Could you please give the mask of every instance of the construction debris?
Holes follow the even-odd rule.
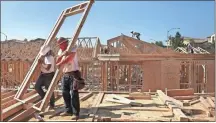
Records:
[[[134,101],[120,96],[113,94],[108,98],[104,100],[117,103],[126,104],[128,104],[132,106],[137,106],[142,107],[142,104],[140,103],[138,103]]]

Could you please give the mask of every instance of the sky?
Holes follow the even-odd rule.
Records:
[[[214,1],[151,1],[97,1],[93,4],[86,21],[80,33],[79,37],[99,37],[102,43],[106,45],[106,41],[119,35],[122,33],[131,37],[130,31],[141,32],[141,40],[149,42],[159,41],[163,41],[167,40],[167,31],[172,28],[180,28],[180,30],[172,30],[169,34],[173,36],[175,35],[176,31],[180,32],[182,36],[198,38],[206,38],[214,33]],[[17,1],[1,1],[1,32],[5,33],[8,39],[16,39],[23,40],[26,38],[29,40],[39,38],[47,39],[49,35],[62,11],[67,8],[82,2],[80,1]],[[57,36],[58,37],[72,37],[81,16],[81,14],[69,17],[68,17],[63,24]],[[1,41],[5,40],[5,36],[1,34]]]

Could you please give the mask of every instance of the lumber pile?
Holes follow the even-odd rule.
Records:
[[[213,98],[207,97],[206,98],[201,96],[200,95],[200,99],[199,99],[201,103],[205,109],[208,117],[216,116],[215,115],[215,105],[213,100],[211,99]]]
[[[1,100],[2,116],[1,116],[3,121],[7,120],[8,121],[21,121],[25,118],[31,114],[31,112],[24,113],[24,116],[23,113],[24,112],[26,111],[25,106],[22,102],[19,102],[16,100],[14,98],[16,91],[14,90],[15,91],[11,90],[13,91],[9,91],[2,94],[3,98]],[[34,91],[30,91],[24,95],[22,99],[23,99],[24,102],[28,103],[32,103],[37,102],[40,98],[38,94],[33,90]],[[7,95],[8,96],[3,96],[3,95]]]
[[[176,117],[177,117],[180,122],[183,121],[187,121],[185,122],[189,121],[189,119],[181,110],[181,108],[178,103],[179,103],[178,100],[173,99],[173,98],[166,95],[160,90],[157,90],[157,93],[162,102],[168,106],[173,112]]]

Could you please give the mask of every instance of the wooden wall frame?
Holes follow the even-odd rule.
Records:
[[[62,12],[55,25],[47,40],[44,43],[44,45],[49,45],[51,41],[53,41],[55,38],[63,23],[66,18],[66,17],[74,15],[81,13],[83,13],[81,18],[79,22],[72,38],[72,40],[69,44],[66,50],[68,51],[75,45],[81,30],[83,26],[94,1],[95,0],[90,0],[90,1],[82,3],[72,7],[66,9]],[[36,69],[38,65],[38,60],[40,57],[39,52],[33,63],[31,67],[21,85],[19,90],[18,91],[15,96],[15,99],[23,103],[26,103],[21,100],[21,99],[29,86],[30,82],[31,81],[29,81]],[[60,74],[61,74],[59,69],[57,69],[49,87],[45,96],[39,108],[34,105],[33,108],[40,111],[44,111],[46,107],[47,106],[52,93],[58,81],[56,78],[58,78]]]

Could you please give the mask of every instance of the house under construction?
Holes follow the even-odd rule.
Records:
[[[82,37],[78,38],[79,34],[94,1],[91,0],[64,10],[57,21],[51,33],[46,41],[21,43],[13,42],[6,42],[1,44],[2,53],[1,62],[1,81],[2,85],[1,98],[1,121],[34,121],[42,118],[34,115],[36,111],[40,111],[44,116],[43,121],[73,121],[68,117],[63,118],[58,114],[64,110],[61,105],[63,104],[61,93],[61,89],[58,85],[62,73],[58,68],[43,100],[39,100],[40,98],[36,91],[32,88],[40,72],[37,61],[40,56],[38,53],[40,48],[43,44],[47,44],[51,46],[55,54],[60,50],[55,46],[55,38],[60,28],[66,17],[81,13],[84,13],[73,36],[70,41],[67,51],[74,45],[78,46],[77,54],[78,53],[80,69],[83,77],[86,81],[86,87],[80,91],[81,109],[81,113],[83,116],[80,121],[155,121],[213,121],[215,116],[214,94],[215,80],[215,55],[204,52],[195,54],[184,53],[184,49],[180,48],[173,50],[160,47],[150,43],[132,38],[123,34],[108,40],[106,45],[102,45],[99,37]],[[55,92],[56,102],[59,108],[51,112],[47,107],[48,101],[52,92]],[[107,51],[104,52],[105,46]]]

